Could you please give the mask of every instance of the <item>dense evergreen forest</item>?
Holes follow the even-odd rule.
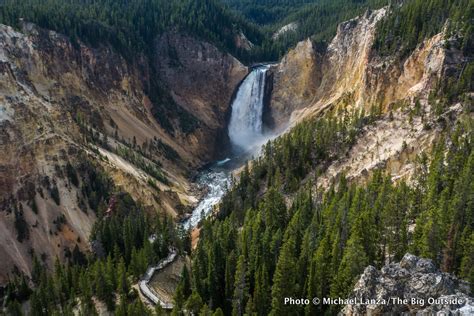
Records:
[[[430,156],[418,156],[416,177],[412,183],[394,182],[382,172],[376,171],[365,184],[350,183],[342,176],[326,190],[314,190],[314,183],[330,162],[345,154],[365,127],[390,116],[374,106],[370,112],[340,110],[300,123],[289,133],[265,145],[263,155],[244,168],[239,180],[223,199],[217,217],[205,220],[201,225],[200,240],[193,254],[192,271],[183,270],[181,281],[175,294],[173,315],[179,315],[183,309],[204,315],[295,315],[336,314],[338,307],[296,306],[283,305],[283,297],[347,297],[359,275],[369,263],[379,267],[388,261],[397,261],[408,251],[432,259],[445,270],[474,283],[474,151],[474,123],[468,105],[459,121],[453,128],[443,115],[446,108],[433,107],[433,113],[425,113],[415,106],[402,109],[413,115],[436,115],[438,124],[446,127],[434,146]],[[117,315],[146,315],[152,313],[140,301],[130,284],[144,273],[148,264],[166,256],[171,246],[182,252],[190,252],[189,236],[176,230],[172,220],[165,218],[150,218],[128,194],[117,192],[106,175],[97,170],[91,162],[74,168],[70,165],[68,173],[71,182],[81,186],[98,216],[91,238],[95,255],[88,257],[75,248],[69,255],[70,261],[67,265],[56,264],[53,274],[43,266],[40,258],[35,255],[32,277],[34,288],[30,290],[26,277],[21,275],[13,279],[7,290],[8,313],[21,316],[19,303],[29,299],[32,307],[31,315],[71,315],[79,309],[81,315],[93,315],[97,313],[93,299],[98,299]],[[156,240],[151,243],[148,237],[154,233]]]
[[[387,0],[267,0],[263,1],[255,0],[222,0],[230,7],[243,14],[245,18],[264,27],[262,29],[265,35],[264,40],[260,46],[256,47],[254,54],[255,58],[261,60],[276,60],[286,53],[286,51],[300,41],[310,37],[317,42],[322,51],[336,33],[336,29],[338,24],[363,13],[368,9],[376,9],[388,4]],[[291,23],[297,23],[296,30],[288,32],[280,36],[276,40],[272,39],[272,35],[283,26]]]
[[[75,0],[71,1],[57,0],[44,1],[40,0],[2,0],[0,4],[0,23],[19,27],[21,17],[26,21],[37,23],[41,27],[54,30],[67,35],[74,39],[79,38],[87,43],[95,46],[101,43],[110,43],[123,54],[131,58],[138,53],[153,53],[153,41],[159,33],[168,30],[183,31],[207,40],[245,60],[244,51],[239,50],[235,44],[235,35],[242,31],[253,42],[257,44],[261,41],[261,35],[258,29],[232,13],[214,0],[170,0]]]
[[[314,183],[332,161],[345,154],[365,127],[390,116],[375,106],[369,111],[333,111],[322,117],[304,121],[288,133],[264,146],[263,155],[245,167],[239,178],[222,200],[219,213],[201,223],[200,240],[193,254],[192,270],[184,270],[175,297],[174,315],[179,315],[183,309],[202,315],[302,315],[336,314],[339,309],[320,306],[296,307],[283,305],[283,297],[347,297],[359,275],[368,264],[380,267],[386,262],[398,261],[407,251],[430,258],[444,270],[474,283],[474,123],[470,107],[454,127],[442,117],[446,105],[460,100],[462,94],[473,89],[474,64],[470,61],[457,80],[440,83],[439,94],[433,96],[432,113],[437,123],[444,128],[431,153],[417,158],[417,175],[412,183],[395,182],[382,172],[376,171],[365,184],[353,184],[342,176],[325,191],[314,189]],[[109,43],[131,61],[136,54],[153,54],[153,39],[162,31],[176,29],[208,40],[244,61],[275,60],[299,40],[310,37],[324,45],[335,33],[337,24],[366,10],[387,4],[381,0],[264,0],[225,0],[227,7],[214,0],[0,0],[0,22],[19,27],[20,17],[94,46]],[[79,185],[87,200],[83,202],[96,212],[98,218],[91,237],[94,253],[86,256],[77,248],[68,253],[69,263],[56,265],[53,272],[44,267],[41,254],[32,254],[34,258],[31,288],[26,276],[18,274],[7,287],[6,304],[11,315],[21,315],[20,303],[30,300],[32,315],[72,315],[78,310],[81,315],[97,315],[93,299],[98,299],[117,315],[145,315],[153,313],[144,306],[131,286],[144,272],[147,265],[166,257],[171,247],[190,254],[189,236],[176,228],[172,219],[149,216],[141,205],[112,185],[112,181],[92,163],[85,162],[78,166],[67,165],[67,174],[72,184]],[[379,24],[374,47],[380,55],[404,58],[423,40],[439,32],[446,24],[450,35],[461,36],[461,49],[469,56],[473,51],[473,2],[468,0],[405,0],[403,6],[392,0],[391,14]],[[157,164],[152,164],[135,154],[139,150],[132,144],[117,149],[117,154],[142,167],[163,183],[167,181]],[[299,22],[298,30],[274,42],[270,35],[280,26],[293,21]],[[236,47],[234,38],[241,30],[257,47],[248,53]],[[28,238],[18,209],[15,224],[22,238]],[[50,193],[54,200],[60,196],[54,187]],[[175,160],[178,154],[165,148]],[[419,110],[405,109],[419,115]]]
[[[474,282],[474,181],[473,120],[468,115],[452,129],[447,129],[436,143],[430,158],[425,155],[418,157],[417,177],[410,186],[405,181],[394,182],[382,172],[376,171],[365,185],[356,185],[341,177],[326,191],[314,190],[313,184],[328,162],[345,152],[365,124],[369,124],[379,116],[376,111],[367,116],[360,113],[332,116],[302,123],[290,133],[266,145],[264,155],[244,170],[239,181],[222,201],[221,210],[217,218],[206,220],[202,225],[199,244],[193,255],[192,278],[189,300],[202,302],[214,309],[221,308],[227,315],[317,315],[322,314],[335,315],[341,307],[284,305],[284,297],[348,297],[356,280],[368,264],[380,267],[387,261],[398,262],[407,251],[432,259],[446,271]],[[178,297],[175,302],[186,302],[186,298]]]
[[[457,35],[462,37],[461,48],[465,54],[470,55],[474,54],[474,2],[469,0],[413,0],[405,2],[403,6],[391,5],[392,14],[388,18],[383,20],[378,27],[377,34],[374,46],[377,51],[382,55],[387,56],[396,53],[405,58],[421,41],[438,33],[446,26],[448,30],[447,36]]]
[[[388,0],[241,0],[175,0],[171,1],[159,0],[116,1],[110,0],[75,0],[71,1],[55,0],[2,0],[0,4],[0,23],[19,27],[20,19],[36,23],[43,28],[52,29],[95,46],[101,43],[109,43],[131,60],[137,53],[153,54],[153,41],[159,33],[169,30],[182,31],[202,38],[233,54],[244,62],[268,61],[277,60],[291,47],[300,41],[311,36],[322,50],[335,34],[338,23],[354,17],[369,9],[376,9],[388,4]],[[464,38],[463,49],[467,52],[473,51],[473,34],[472,20],[474,16],[473,2],[468,0],[409,0],[400,5],[398,1],[391,1],[391,15],[380,24],[374,48],[381,54],[388,55],[397,52],[404,56],[416,47],[422,40],[441,31],[446,22],[450,18],[449,29],[459,31]],[[241,32],[256,46],[250,51],[237,47],[235,37]],[[272,35],[282,26],[295,21],[298,26],[294,32],[288,32],[277,39],[272,39]]]
[[[279,23],[289,15],[297,11],[307,4],[318,2],[318,0],[220,0],[231,8],[239,12],[248,19],[260,25],[270,25]]]
[[[402,1],[368,0],[339,1],[329,0],[298,1],[274,0],[261,1],[255,0],[226,0],[230,7],[241,12],[248,19],[264,26],[263,30],[267,33],[265,39],[255,53],[256,58],[268,58],[272,60],[277,59],[298,42],[310,37],[323,49],[336,33],[336,29],[338,24],[363,13],[369,9],[376,9],[390,4],[389,18],[383,20],[379,26],[374,47],[381,56],[397,55],[404,59],[420,43],[427,38],[439,33],[446,24],[449,34],[463,37],[462,48],[465,53],[473,54],[474,48],[474,33],[473,29],[474,5],[472,1],[466,0],[416,0]],[[297,23],[297,30],[287,33],[275,40],[271,40],[271,35],[281,27],[293,22]]]
[[[353,18],[363,13],[369,9],[378,9],[389,3],[385,0],[369,0],[347,1],[337,1],[321,0],[313,4],[308,5],[287,17],[283,23],[289,23],[296,20],[299,26],[297,34],[299,40],[309,37],[313,37],[318,42],[326,42],[331,40],[336,33],[337,25],[342,22]]]

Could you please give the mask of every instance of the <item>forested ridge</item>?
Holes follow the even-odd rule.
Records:
[[[250,20],[261,25],[270,25],[279,23],[290,14],[295,12],[307,4],[318,2],[318,0],[222,0],[222,2],[226,4],[231,8],[237,11]]]
[[[409,1],[404,1],[402,5],[390,5],[390,13],[388,17],[380,22],[377,31],[374,47],[381,55],[388,56],[395,54],[405,57],[421,42],[425,39],[433,36],[442,31],[443,27],[447,27],[447,37],[454,36],[460,36],[462,39],[460,47],[466,55],[472,55],[474,51],[474,2],[467,0],[413,0]]]
[[[406,58],[413,49],[424,40],[442,31],[443,27],[447,26],[447,36],[457,35],[462,37],[461,48],[466,53],[472,53],[474,49],[474,34],[473,30],[474,12],[474,5],[472,1],[466,0],[418,0],[398,1],[376,0],[268,0],[264,1],[252,0],[222,0],[231,8],[241,13],[248,19],[260,25],[264,26],[263,30],[267,33],[263,42],[256,50],[255,54],[256,58],[267,58],[271,60],[277,59],[298,42],[309,37],[313,39],[320,47],[324,48],[336,33],[337,25],[369,10],[377,9],[389,5],[389,13],[387,18],[382,20],[378,26],[374,49],[383,56],[398,55],[402,58]],[[271,35],[281,27],[290,23],[297,23],[296,30],[288,32],[276,40],[271,40]]]
[[[46,1],[38,0],[2,0],[0,4],[0,23],[19,27],[21,17],[28,22],[33,22],[44,28],[54,30],[67,35],[73,39],[79,39],[94,46],[105,43],[111,43],[119,52],[132,59],[137,53],[153,53],[153,40],[161,33],[165,31],[182,31],[200,37],[213,43],[219,47],[245,59],[240,53],[245,53],[235,46],[235,35],[242,31],[252,42],[259,43],[261,35],[259,30],[226,9],[214,0],[175,0],[171,1],[163,0],[74,0],[70,1],[58,0],[50,0]]]
[[[348,119],[323,118],[304,123],[286,136],[267,145],[263,156],[243,171],[240,180],[224,198],[217,218],[206,220],[202,225],[199,244],[193,255],[191,301],[199,301],[215,309],[220,308],[228,315],[297,315],[336,314],[341,306],[297,306],[284,304],[284,297],[334,297],[347,297],[366,266],[372,264],[379,268],[387,261],[396,262],[408,251],[431,259],[445,270],[474,283],[474,247],[474,184],[473,119],[466,116],[452,129],[446,129],[434,146],[431,154],[418,157],[416,177],[410,185],[403,181],[394,182],[384,172],[376,171],[365,185],[350,184],[343,176],[326,190],[314,190],[313,185],[326,163],[349,147],[364,124],[370,124],[377,116],[363,116],[359,114],[350,115]],[[294,196],[288,206],[288,195]],[[186,302],[185,298],[178,298],[177,302]],[[304,177],[306,184],[300,183]]]
[[[47,29],[51,29],[70,36],[73,41],[79,39],[91,45],[109,43],[130,60],[138,53],[153,54],[153,40],[162,32],[171,30],[185,32],[211,42],[234,55],[244,62],[268,61],[277,60],[299,41],[312,37],[322,50],[335,34],[338,24],[361,14],[366,10],[380,8],[390,3],[390,15],[379,24],[374,47],[381,55],[399,54],[404,57],[425,39],[441,31],[448,21],[450,34],[456,34],[463,37],[462,47],[465,52],[473,51],[473,28],[474,8],[471,0],[413,0],[403,1],[371,0],[270,0],[266,1],[244,0],[200,0],[196,1],[186,0],[167,1],[161,0],[114,1],[110,0],[74,0],[70,1],[56,0],[2,0],[0,4],[0,23],[19,27],[21,18]],[[288,32],[275,40],[271,36],[282,26],[293,22],[297,23],[297,30]],[[250,51],[236,45],[236,38],[241,32],[255,45]]]
[[[232,8],[242,13],[247,19],[260,25],[266,36],[260,46],[256,47],[254,53],[255,59],[268,60],[276,60],[280,58],[292,47],[298,42],[310,37],[318,43],[318,47],[323,50],[336,33],[337,25],[342,22],[355,17],[363,13],[369,9],[377,9],[388,4],[388,0],[353,0],[349,1],[343,0],[271,0],[266,1],[250,0],[241,1],[239,0],[222,0]],[[296,23],[296,29],[285,33],[281,35],[276,39],[272,38],[273,34],[282,27],[291,23]]]
[[[312,38],[320,49],[324,49],[336,33],[337,24],[362,14],[366,11],[388,6],[388,14],[377,26],[377,32],[374,44],[375,51],[382,56],[396,56],[402,59],[406,58],[420,43],[447,28],[446,36],[460,36],[462,40],[460,46],[465,54],[471,54],[474,50],[474,33],[473,29],[474,17],[474,5],[472,1],[466,0],[419,0],[397,1],[375,0],[345,1],[318,0],[312,1],[297,1],[298,5],[287,10],[288,2],[275,0],[263,11],[258,9],[263,5],[258,1],[235,1],[227,0],[237,9],[243,12],[245,16],[267,26],[263,29],[268,33],[260,48],[263,52],[259,56],[269,56],[273,59],[280,57],[291,47],[296,43],[307,38]],[[296,23],[296,30],[285,33],[276,40],[269,40],[270,36],[280,27],[290,23]],[[281,19],[273,21],[271,11]],[[263,16],[258,16],[254,11],[259,12]]]
[[[2,0],[0,4],[0,23],[20,27],[20,17],[29,22],[33,22],[46,29],[51,29],[70,36],[73,41],[80,39],[86,43],[95,46],[100,44],[109,43],[130,60],[138,53],[153,54],[153,40],[162,32],[171,30],[185,32],[211,42],[234,55],[244,62],[265,61],[277,60],[291,47],[301,40],[314,35],[318,41],[328,41],[335,33],[337,24],[361,13],[368,8],[376,8],[386,4],[386,0],[338,1],[323,0],[313,1],[308,0],[284,1],[278,0],[264,1],[222,1],[230,6],[230,10],[218,0],[175,0],[171,1],[157,0],[118,1],[106,0],[75,0],[71,1],[55,0]],[[296,33],[291,33],[275,41],[271,37],[273,32],[283,25],[297,20],[299,25]],[[236,46],[235,38],[241,31],[256,46],[250,51]],[[256,24],[267,25],[263,29]]]

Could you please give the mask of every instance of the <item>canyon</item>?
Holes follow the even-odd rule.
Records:
[[[325,48],[311,39],[300,42],[277,63],[247,66],[229,53],[202,38],[174,30],[163,32],[153,42],[153,55],[141,54],[130,59],[118,53],[110,44],[93,47],[53,31],[40,28],[33,23],[23,22],[20,30],[0,24],[0,223],[0,285],[6,284],[14,271],[31,275],[34,256],[38,256],[52,270],[55,258],[63,262],[69,261],[73,253],[90,253],[92,248],[88,241],[99,210],[106,213],[113,210],[113,195],[126,192],[150,214],[170,217],[186,230],[197,227],[201,218],[210,214],[240,174],[245,161],[260,154],[261,145],[277,136],[285,134],[300,123],[332,113],[343,116],[353,112],[378,113],[378,121],[363,127],[350,149],[325,166],[316,178],[315,172],[307,175],[303,184],[317,178],[310,190],[327,189],[344,175],[351,183],[365,183],[376,170],[384,170],[394,181],[411,180],[416,170],[416,157],[430,152],[444,129],[454,126],[461,115],[472,108],[472,91],[465,101],[448,104],[442,115],[433,114],[438,102],[431,96],[441,82],[460,77],[469,59],[458,47],[458,39],[446,30],[425,40],[404,59],[392,56],[381,57],[374,48],[377,25],[388,13],[386,7],[378,10],[368,10],[362,15],[339,25],[335,36]],[[387,269],[402,269],[407,261],[415,261],[430,269],[413,271],[413,265],[407,268],[409,273],[441,274],[428,263],[407,255],[401,263],[378,272],[372,266],[366,269],[353,293],[366,297],[368,285],[375,288]],[[89,187],[102,182],[113,192],[111,199],[96,201]],[[365,312],[364,307],[345,307],[343,312],[349,315]],[[288,206],[296,197],[288,193],[284,198]],[[198,238],[198,229],[193,232],[194,246]],[[280,32],[293,31],[293,24]],[[242,49],[251,49],[251,43],[246,43]],[[422,113],[413,117],[415,107]],[[453,295],[451,289],[440,294]],[[180,258],[180,268],[187,259]],[[239,42],[247,38],[242,33]]]
[[[208,43],[177,33],[163,34],[156,42],[158,54],[155,60],[147,60],[147,56],[139,56],[132,64],[108,46],[94,48],[81,44],[77,47],[65,36],[25,22],[20,32],[6,25],[0,28],[1,81],[0,88],[2,141],[1,146],[0,190],[1,220],[0,253],[3,257],[0,281],[4,284],[13,268],[29,274],[33,252],[50,264],[57,257],[64,260],[66,254],[78,246],[81,251],[89,251],[88,240],[96,216],[82,190],[85,179],[80,178],[74,185],[66,175],[66,167],[76,167],[85,161],[92,161],[94,167],[110,175],[115,185],[143,203],[149,211],[179,217],[197,202],[190,179],[196,169],[217,157],[218,144],[225,144],[226,139],[221,137],[226,125],[226,112],[238,83],[246,76],[248,69],[233,57]],[[21,217],[28,225],[29,239],[19,242],[14,223]],[[167,87],[167,91],[147,91],[154,80]],[[162,182],[146,172],[147,168],[159,171],[162,175]],[[52,190],[57,196],[58,204],[51,196]]]

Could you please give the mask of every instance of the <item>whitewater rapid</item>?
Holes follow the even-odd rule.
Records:
[[[197,180],[198,186],[203,190],[207,191],[205,195],[194,209],[190,217],[183,222],[183,228],[186,230],[196,227],[201,219],[206,217],[212,211],[214,206],[218,204],[221,199],[226,192],[231,183],[230,171],[223,169],[219,170],[212,168],[201,173]]]
[[[218,203],[227,191],[231,184],[232,171],[241,166],[245,158],[257,152],[260,147],[268,138],[264,133],[262,120],[264,104],[266,73],[270,66],[260,66],[253,69],[240,85],[235,98],[232,104],[232,109],[228,129],[228,135],[235,155],[234,157],[215,162],[212,166],[201,172],[197,179],[197,184],[202,190],[206,191],[205,195],[193,210],[191,216],[182,222],[182,227],[186,230],[192,229],[197,226],[201,219],[207,217]]]

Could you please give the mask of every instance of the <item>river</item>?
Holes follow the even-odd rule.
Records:
[[[232,110],[228,128],[228,132],[232,147],[232,156],[221,161],[217,161],[209,167],[204,169],[197,178],[197,185],[206,192],[204,196],[193,210],[191,216],[182,222],[183,228],[187,230],[196,227],[201,220],[209,215],[227,191],[231,184],[232,172],[242,166],[246,159],[258,154],[260,147],[272,136],[264,134],[262,118],[264,103],[265,84],[266,74],[270,66],[262,65],[254,68],[244,80],[239,87],[235,98],[232,104]]]

